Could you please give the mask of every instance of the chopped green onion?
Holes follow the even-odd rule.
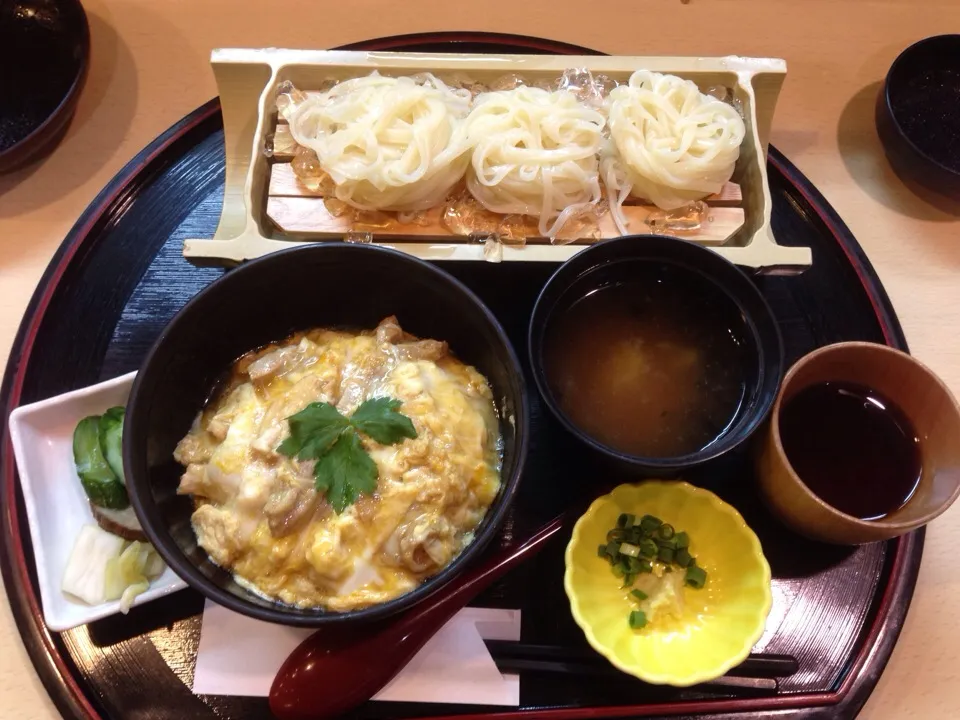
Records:
[[[618,565],[614,565],[612,568],[612,571],[615,576],[616,577],[620,578],[624,577],[626,573],[624,569]]]
[[[640,568],[640,572],[651,573],[653,569],[652,563],[648,560],[639,560]]]
[[[642,531],[637,527],[632,527],[625,531],[623,539],[631,544],[637,545],[644,537]]]
[[[680,566],[685,568],[689,566],[693,560],[687,548],[679,548],[674,555],[674,561]]]
[[[627,556],[623,558],[626,565],[627,572],[635,574],[639,573],[641,570],[641,561],[636,558]]]
[[[675,533],[673,526],[665,523],[659,526],[657,533],[660,539],[664,540],[668,540],[672,538]]]
[[[605,559],[607,558],[607,548],[606,544],[602,544],[598,546],[598,557]]]
[[[674,550],[670,548],[666,547],[661,547],[658,554],[658,560],[666,564],[671,564],[674,560]]]
[[[607,534],[606,538],[608,542],[613,541],[618,542],[622,542],[624,539],[626,534],[624,530],[620,529],[611,529]]]
[[[684,580],[686,585],[688,585],[696,589],[700,589],[704,587],[707,575],[705,570],[695,565],[692,565],[687,568]]]
[[[667,539],[662,539],[658,538],[656,541],[657,545],[662,548],[665,547],[673,550],[677,549],[675,541],[673,538]]]
[[[633,514],[623,513],[619,515],[617,522],[617,528],[628,528],[632,526],[635,518]]]
[[[633,629],[642,629],[647,623],[647,619],[645,614],[643,611],[635,610],[630,613],[629,618],[629,626]]]
[[[639,525],[644,532],[651,532],[659,527],[662,523],[662,521],[654,516],[650,515],[644,515],[640,521]]]
[[[683,548],[689,548],[689,535],[685,532],[680,532],[675,535],[676,546],[678,549]]]
[[[645,539],[639,543],[640,555],[647,558],[652,558],[656,556],[658,552],[658,546],[652,539]]]
[[[620,589],[628,588],[633,585],[636,579],[636,574],[632,573],[627,573],[624,577],[624,582]]]
[[[639,601],[643,601],[648,599],[648,595],[641,590],[637,589],[631,590],[631,595]]]
[[[635,558],[639,555],[640,551],[640,547],[625,542],[620,545],[620,554]]]
[[[619,543],[613,541],[609,541],[606,546],[606,552],[611,562],[615,562],[619,549]]]

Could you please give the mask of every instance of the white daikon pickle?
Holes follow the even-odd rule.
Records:
[[[158,561],[162,573],[163,566],[152,546],[146,543],[132,542],[118,558],[109,562],[105,576],[107,600],[121,599],[120,609],[125,615],[129,610],[135,598],[149,587],[150,571],[156,571]]]
[[[144,572],[147,578],[151,580],[155,579],[162,575],[166,568],[166,566],[164,562],[157,552],[151,546],[147,546],[150,548],[147,561]]]
[[[108,562],[112,559],[116,559],[120,554],[125,541],[121,538],[105,531],[94,524],[86,524],[82,528],[76,540],[65,570],[61,586],[62,591],[92,605],[100,604],[106,601],[105,588],[105,575]]]
[[[120,610],[122,614],[127,614],[132,606],[136,597],[147,590],[149,586],[149,582],[145,580],[129,586],[125,589],[120,599]]]

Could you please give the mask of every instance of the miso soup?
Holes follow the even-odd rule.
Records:
[[[596,440],[620,452],[643,457],[677,457],[702,450],[718,440],[730,428],[744,399],[749,362],[753,356],[744,319],[738,307],[713,283],[690,270],[670,264],[640,263],[629,281],[604,286],[584,296],[553,315],[544,334],[544,371],[558,404],[573,423]]]

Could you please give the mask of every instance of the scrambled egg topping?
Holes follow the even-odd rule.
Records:
[[[387,318],[372,332],[359,333],[320,329],[298,334],[284,342],[247,355],[235,362],[230,380],[216,399],[201,413],[173,455],[186,468],[177,492],[194,496],[196,507],[192,520],[199,543],[219,565],[232,570],[239,581],[266,596],[292,605],[345,611],[387,601],[405,593],[448,564],[473,538],[473,533],[499,490],[500,438],[491,390],[485,377],[450,354],[445,343],[414,338],[400,330],[395,318]],[[313,464],[277,454],[277,447],[290,433],[286,419],[314,402],[329,402],[347,417],[366,399],[385,396],[402,401],[399,411],[412,420],[418,437],[385,447],[364,435],[361,441],[380,471],[377,489],[338,515],[314,488]]]

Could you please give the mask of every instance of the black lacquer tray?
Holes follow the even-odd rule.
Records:
[[[774,606],[759,650],[796,656],[801,670],[783,681],[776,695],[751,696],[649,686],[629,679],[522,674],[520,709],[421,704],[367,703],[354,717],[563,718],[646,717],[851,719],[861,709],[891,654],[912,596],[923,548],[923,530],[893,541],[854,548],[823,546],[801,539],[777,524],[756,501],[749,458],[741,453],[690,477],[735,504],[760,537],[774,574]],[[27,311],[10,356],[0,399],[5,420],[12,408],[134,370],[164,325],[189,297],[225,271],[193,267],[181,257],[183,238],[212,236],[218,220],[223,190],[223,134],[218,104],[214,100],[181,121],[142,152],[99,195],[68,236],[46,272]],[[51,633],[43,623],[24,508],[6,426],[0,472],[3,506],[0,566],[16,622],[39,674],[64,717],[155,720],[270,718],[266,698],[194,696],[191,691],[203,600],[191,590],[63,634]],[[868,340],[907,349],[895,313],[865,255],[840,219],[810,183],[773,147],[768,158],[774,229],[779,244],[811,246],[814,266],[801,276],[755,278],[781,323],[789,363],[817,346],[843,340]],[[534,440],[528,470],[501,542],[506,543],[565,508],[599,494],[596,472],[541,411],[534,396]],[[474,603],[523,609],[523,641],[580,650],[587,644],[572,620],[562,586],[563,550],[569,529],[549,547]],[[526,324],[536,294],[555,266],[531,263],[448,263],[444,267],[465,281],[491,306],[523,356]],[[587,52],[561,43],[508,36],[455,33],[394,38],[361,44],[353,49],[483,52]]]

